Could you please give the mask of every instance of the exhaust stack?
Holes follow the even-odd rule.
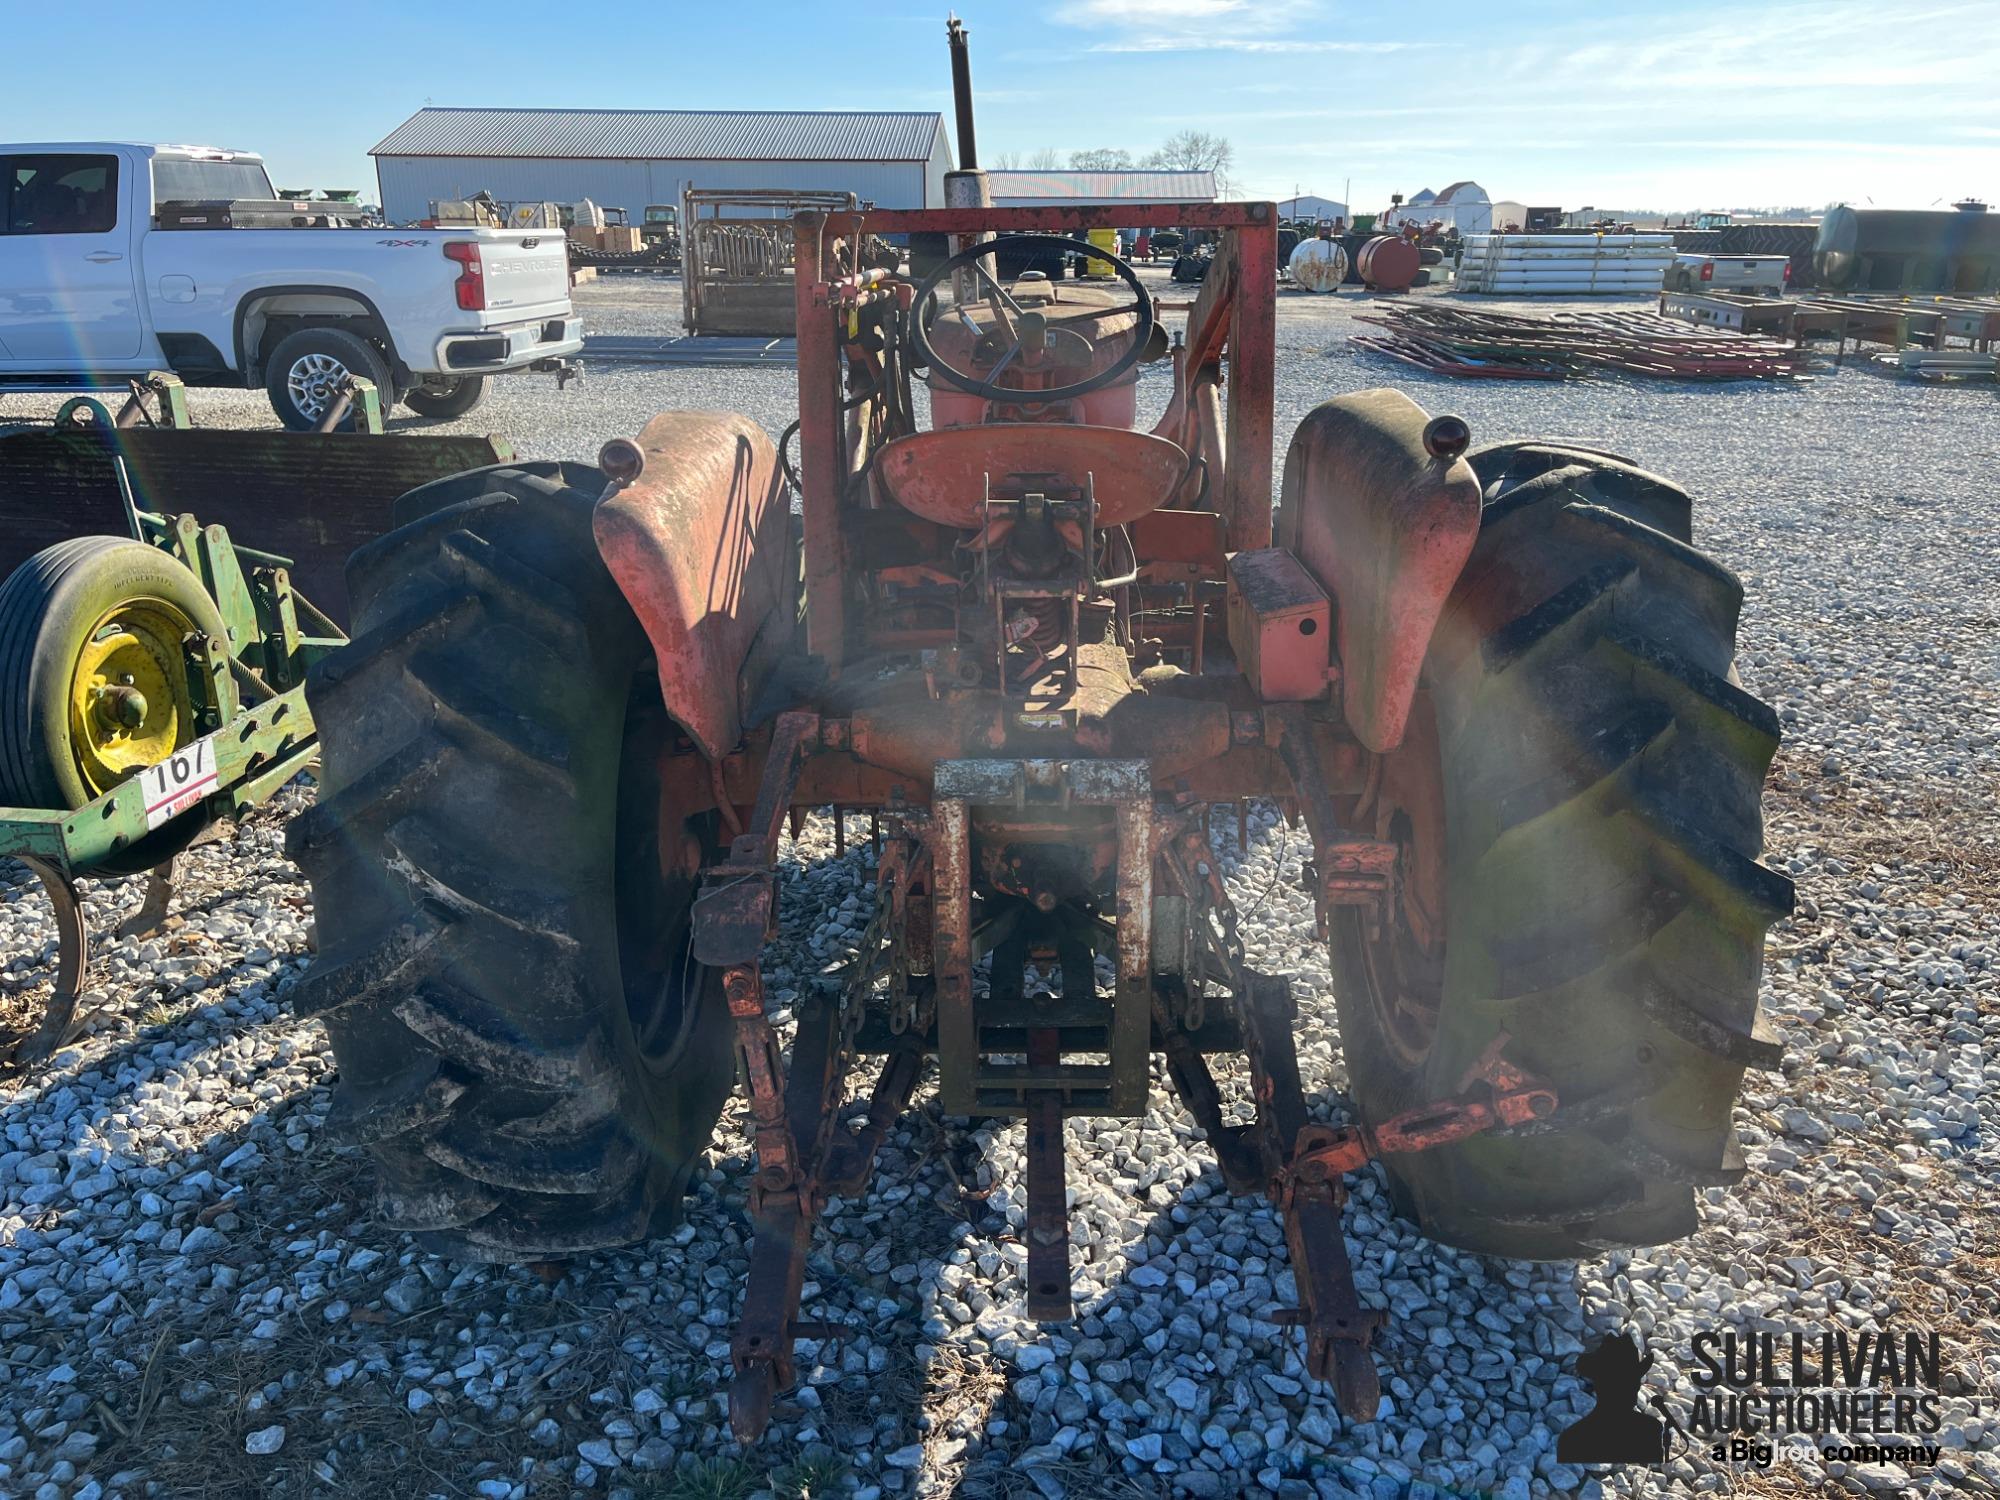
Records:
[[[953,14],[948,14],[947,29],[951,60],[955,114],[960,159],[958,165],[961,170],[974,170],[978,167],[967,34],[962,22]]]

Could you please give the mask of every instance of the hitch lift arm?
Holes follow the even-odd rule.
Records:
[[[1246,972],[1238,993],[1257,1113],[1253,1124],[1229,1127],[1222,1122],[1220,1096],[1204,1060],[1190,1048],[1168,1047],[1170,1075],[1187,1106],[1214,1145],[1232,1191],[1251,1191],[1258,1174],[1282,1216],[1301,1306],[1278,1310],[1272,1321],[1304,1328],[1308,1374],[1333,1383],[1337,1405],[1351,1421],[1373,1421],[1380,1399],[1380,1381],[1369,1346],[1385,1315],[1360,1307],[1340,1220],[1345,1174],[1359,1170],[1374,1156],[1432,1150],[1494,1128],[1545,1118],[1558,1106],[1555,1091],[1501,1056],[1510,1037],[1502,1031],[1463,1074],[1455,1096],[1409,1109],[1373,1127],[1307,1124],[1293,1037],[1294,1005],[1284,979]]]
[[[754,1231],[742,1311],[732,1344],[731,1425],[740,1442],[753,1443],[768,1426],[773,1397],[795,1379],[795,1340],[837,1336],[838,1329],[798,1319],[811,1228],[830,1196],[857,1194],[868,1180],[881,1142],[914,1093],[923,1060],[922,1034],[906,1033],[893,1048],[871,1096],[865,1123],[858,1132],[837,1125],[863,995],[815,996],[802,1007],[789,1070],[764,1010],[760,955],[775,922],[777,841],[808,753],[820,740],[821,722],[810,713],[786,713],[778,719],[750,824],[732,841],[727,859],[707,872],[693,911],[693,957],[719,979],[735,1031],[738,1061],[750,1098],[757,1165],[747,1203]],[[885,840],[877,878],[886,888],[909,879],[911,840]],[[865,942],[850,990],[867,990],[875,955]]]

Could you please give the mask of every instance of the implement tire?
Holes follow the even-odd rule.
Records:
[[[320,953],[292,995],[295,1011],[325,1020],[341,1071],[328,1129],[374,1154],[379,1218],[445,1255],[491,1261],[545,1260],[638,1241],[672,1221],[733,1079],[730,1033],[718,992],[687,959],[688,912],[707,828],[691,823],[671,877],[660,873],[658,754],[670,733],[639,626],[599,558],[590,527],[594,493],[572,465],[541,464],[483,470],[474,496],[435,486],[413,520],[355,554],[347,569],[356,636],[315,668],[307,684],[326,763],[317,804],[290,826],[288,848],[313,881]]]
[[[1395,1200],[1434,1239],[1474,1251],[1528,1259],[1564,1259],[1677,1238],[1695,1227],[1694,1190],[1742,1175],[1731,1116],[1745,1066],[1776,1067],[1781,1047],[1757,1013],[1764,928],[1791,908],[1791,882],[1761,865],[1761,787],[1779,738],[1774,712],[1736,685],[1731,663],[1742,592],[1738,579],[1657,525],[1684,513],[1661,486],[1614,459],[1570,451],[1525,482],[1492,485],[1475,548],[1437,626],[1408,736],[1388,758],[1360,831],[1402,845],[1398,900],[1372,935],[1355,909],[1337,911],[1329,943],[1347,1069],[1357,1110],[1368,1123],[1458,1092],[1468,1066],[1504,1035],[1504,1057],[1553,1084],[1560,1104],[1552,1117],[1424,1152],[1383,1157]]]
[[[75,810],[194,741],[201,733],[187,642],[197,635],[227,639],[221,616],[198,577],[161,548],[128,538],[89,535],[54,544],[21,564],[0,588],[0,806]],[[92,864],[95,874],[133,874],[164,864],[186,847],[210,821],[204,812],[192,808]],[[129,683],[138,690],[133,723],[97,711],[94,695]]]

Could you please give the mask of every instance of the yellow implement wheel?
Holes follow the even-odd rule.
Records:
[[[200,667],[191,650],[196,636],[226,637],[213,600],[192,572],[159,548],[125,538],[85,537],[51,546],[20,566],[0,588],[0,805],[76,809],[172,754],[202,734],[194,687]],[[191,841],[206,821],[192,810],[110,855],[99,867],[106,873],[132,873],[162,863]]]
[[[184,643],[196,626],[182,610],[164,601],[133,598],[109,609],[89,632],[70,674],[70,737],[78,771],[94,797],[112,788],[136,771],[160,762],[188,740],[196,715],[188,681]]]

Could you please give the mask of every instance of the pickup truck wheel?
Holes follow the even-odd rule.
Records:
[[[267,392],[277,417],[288,430],[309,432],[317,425],[344,380],[350,374],[364,377],[374,384],[385,408],[392,403],[395,392],[388,363],[374,346],[358,335],[335,327],[314,327],[297,330],[280,341],[266,361]]]
[[[427,381],[409,389],[402,397],[403,404],[423,416],[441,419],[457,417],[469,412],[486,397],[491,377],[480,375]]]
[[[1675,273],[1674,282],[1674,290],[1684,293],[1692,292],[1694,284],[1692,276],[1688,271],[1682,270]]]

